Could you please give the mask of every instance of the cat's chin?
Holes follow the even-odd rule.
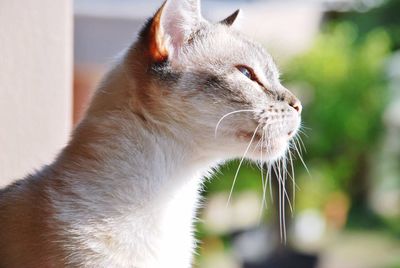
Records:
[[[258,133],[254,134],[255,133],[240,132],[237,135],[241,142],[245,142],[245,145],[248,146],[248,144],[252,139],[252,145],[248,149],[246,157],[251,159],[255,161],[272,162],[284,157],[289,147],[289,143],[292,138],[295,135],[296,131],[292,131],[286,135],[281,136],[268,140],[268,143],[265,142],[261,143],[261,134]]]
[[[261,143],[256,143],[255,146],[256,146],[254,150],[249,155],[253,160],[267,162],[273,162],[283,157],[284,157],[287,152],[289,145],[290,138],[286,137],[280,137],[269,141],[271,142],[267,143],[269,144],[265,144],[261,145]]]

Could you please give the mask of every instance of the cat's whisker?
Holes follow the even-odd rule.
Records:
[[[283,171],[282,178],[282,185],[284,197],[282,201],[283,205],[282,209],[283,219],[283,228],[282,228],[284,233],[283,235],[284,239],[284,243],[286,243],[287,239],[286,216],[286,212],[285,197],[288,203],[289,209],[292,215],[293,215],[293,211],[294,212],[292,204],[287,191],[286,190],[286,185],[287,177],[289,174],[287,167],[288,160],[286,156],[286,155],[281,159],[282,169],[282,173]]]
[[[307,127],[302,124],[301,125],[301,129],[312,130],[311,128]]]
[[[298,149],[296,145],[296,143],[293,143],[295,150],[297,153],[302,164],[305,168],[309,176],[311,177],[311,174],[308,168],[303,159],[301,154],[300,154]]]
[[[293,214],[293,212],[292,207],[290,201],[285,187],[286,185],[286,176],[287,172],[286,165],[286,159],[281,158],[282,170],[282,187],[284,192],[284,196],[287,198],[289,206]],[[282,205],[283,224],[283,232],[284,242],[286,245],[286,220],[285,203],[285,199],[283,196]]]
[[[267,174],[265,176],[265,182],[263,192],[263,197],[266,208],[268,204],[267,199],[267,192],[268,182],[270,181],[271,175],[271,171],[268,167],[267,165]]]
[[[242,157],[239,163],[239,165],[236,171],[233,182],[229,195],[227,203],[227,207],[229,205],[232,195],[235,184],[241,167],[246,156],[252,144],[255,137],[260,126],[261,125],[258,125],[255,130],[251,139]]]
[[[274,201],[273,198],[272,181],[272,172],[271,174],[272,169],[272,165],[270,162],[268,165],[267,175],[267,179],[269,184],[269,190],[271,202],[273,204]]]
[[[308,138],[309,137],[307,133],[302,129],[304,127],[300,127],[298,130],[298,133],[303,135]]]
[[[263,201],[264,203],[266,208],[268,207],[267,204],[266,196],[268,181],[268,172],[269,172],[267,168],[267,174],[264,173],[264,168],[265,166],[263,162],[263,165],[262,174],[266,176],[264,178],[263,195]],[[265,134],[263,131],[263,149],[265,145],[265,143],[264,145],[265,141]]]
[[[287,168],[287,159],[286,156],[283,160],[283,158],[281,159],[282,163],[283,180],[284,188],[284,193],[286,198],[289,206],[292,216],[294,211],[293,206],[291,200],[290,200],[288,192],[287,193],[285,185],[286,187],[287,176],[291,177],[289,172]]]
[[[308,137],[307,133],[302,129],[306,129],[310,130],[310,128],[307,128],[302,125],[301,125],[296,136],[294,137],[299,140],[302,145],[302,147],[307,154],[307,150],[302,138],[302,135],[304,135],[307,139]]]
[[[254,153],[257,149],[259,146],[261,149],[261,160],[256,162],[256,165],[260,170],[262,166],[262,161],[263,163],[262,158],[262,136],[261,138],[254,147],[252,153]]]
[[[296,135],[296,137],[300,142],[303,148],[305,153],[307,153],[307,150],[303,141],[301,135]]]
[[[264,178],[264,168],[263,153],[264,143],[263,145],[264,139],[265,134],[263,130],[261,137],[261,141],[260,160],[261,166],[260,166],[262,185],[262,192],[263,190],[261,205],[259,215],[259,223],[261,223],[262,216],[264,208],[264,205],[267,210],[268,206],[266,200],[266,189],[268,181],[267,182],[267,177]]]
[[[286,223],[285,202],[285,197],[288,202],[289,207],[292,215],[294,211],[287,192],[285,187],[286,185],[286,175],[289,174],[287,169],[286,164],[287,159],[283,157],[276,161],[272,166],[275,174],[277,178],[278,186],[279,214],[280,236],[282,242],[286,243],[287,238],[286,229]]]
[[[296,192],[296,187],[295,176],[293,162],[292,153],[289,149],[288,153],[290,161],[291,171],[291,175],[289,174],[292,180],[292,189],[293,207],[293,212],[295,208]]]
[[[249,109],[250,110],[238,110],[230,112],[221,117],[219,121],[217,123],[214,131],[215,139],[217,136],[217,132],[220,125],[225,118],[231,115],[243,112],[255,112],[254,108],[253,110]]]
[[[293,139],[294,145],[296,146],[297,144],[298,148],[297,146],[300,155],[302,156],[303,154],[302,147],[298,140],[298,135],[296,135]]]
[[[277,171],[278,187],[278,191],[279,209],[279,214],[280,232],[280,238],[282,242],[283,240],[283,236],[282,238],[283,233],[282,226],[283,228],[282,218],[283,220],[282,209],[282,200],[284,200],[282,196],[282,187],[281,178],[280,167],[280,163],[278,159],[277,164]]]

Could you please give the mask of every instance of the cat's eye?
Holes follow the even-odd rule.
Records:
[[[244,75],[251,80],[255,81],[254,73],[252,69],[246,66],[240,65],[235,67]]]

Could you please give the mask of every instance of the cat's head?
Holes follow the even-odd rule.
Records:
[[[301,105],[298,99],[280,83],[278,70],[271,56],[258,44],[250,40],[232,27],[239,12],[234,13],[223,21],[216,23],[210,23],[200,16],[200,0],[168,0],[142,30],[139,41],[129,51],[125,59],[126,73],[133,78],[135,91],[135,110],[145,118],[160,125],[168,126],[170,130],[196,145],[198,149],[227,157],[239,157],[248,149],[247,156],[254,159],[274,160],[280,157],[286,152],[289,142],[297,133],[301,119]]]

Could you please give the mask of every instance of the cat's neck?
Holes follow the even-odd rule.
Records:
[[[58,217],[73,233],[82,236],[80,240],[86,243],[79,246],[82,250],[90,251],[93,244],[107,256],[111,252],[118,259],[130,261],[129,252],[135,252],[135,262],[140,264],[140,259],[146,260],[141,267],[170,267],[165,263],[179,267],[185,267],[184,263],[189,263],[195,244],[192,233],[192,227],[199,199],[199,193],[204,175],[218,163],[217,159],[201,152],[189,137],[179,137],[179,131],[172,129],[160,129],[150,119],[124,109],[111,109],[106,112],[92,110],[75,131],[72,141],[60,156],[54,167],[61,175],[64,187],[61,194],[56,192],[53,197]],[[95,237],[102,236],[102,232],[121,248],[113,249]],[[96,226],[96,236],[86,237],[92,226]],[[154,252],[154,258],[136,255],[142,251],[147,253]],[[182,266],[176,265],[177,259],[182,260]],[[78,206],[84,206],[85,210],[80,210]],[[127,236],[134,242],[127,242]],[[115,265],[115,261],[106,265]],[[68,200],[74,198],[73,204]],[[170,248],[173,243],[176,248]]]
[[[136,199],[146,201],[162,199],[163,195],[172,196],[182,188],[194,181],[198,184],[201,183],[201,178],[219,161],[214,157],[210,157],[197,150],[190,140],[181,139],[172,133],[172,131],[164,133],[146,122],[139,116],[135,114],[127,114],[119,111],[115,111],[106,115],[86,118],[76,130],[72,141],[61,156],[59,162],[63,170],[74,173],[82,173],[85,182],[91,182],[100,186],[106,184],[112,187],[112,192],[116,192],[120,188],[131,189],[130,195],[135,203]],[[76,181],[77,184],[83,181]]]

